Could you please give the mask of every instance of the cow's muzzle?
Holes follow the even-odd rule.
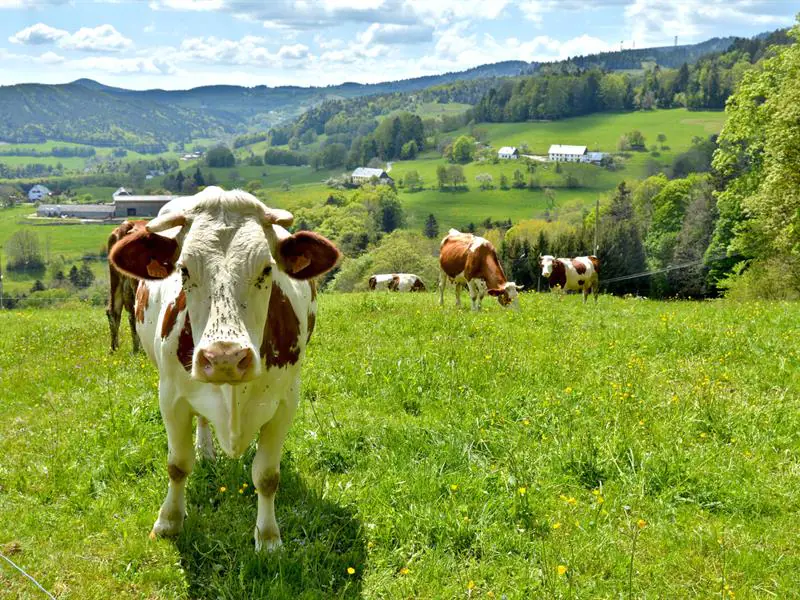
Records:
[[[203,381],[219,384],[237,384],[253,379],[256,365],[255,354],[252,349],[233,342],[217,341],[204,348],[198,350],[196,377]]]

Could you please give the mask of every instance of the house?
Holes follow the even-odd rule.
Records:
[[[363,167],[359,167],[354,170],[351,177],[353,183],[359,185],[366,183],[370,183],[375,177],[380,184],[389,185],[394,185],[394,181],[384,170],[380,169]]]
[[[114,205],[110,204],[63,204],[59,205],[45,204],[40,204],[37,210],[37,216],[41,217],[58,218],[74,218],[92,220],[110,220],[114,215]]]
[[[28,201],[33,202],[39,201],[44,198],[51,194],[50,190],[43,185],[37,184],[32,187],[28,192]]]
[[[160,209],[167,203],[178,197],[173,195],[114,195],[114,218],[143,217],[153,217],[157,216]]]
[[[608,153],[600,152],[588,152],[581,157],[581,162],[595,164],[600,164],[605,157],[608,156]]]
[[[132,195],[130,191],[127,190],[123,187],[119,187],[112,195],[112,197],[115,198],[119,196],[130,196]]]
[[[515,147],[510,147],[506,146],[502,147],[498,150],[498,159],[514,160],[518,159],[520,155],[519,150]]]
[[[580,162],[587,151],[587,146],[579,146],[555,144],[550,146],[548,153],[549,160],[553,162]]]

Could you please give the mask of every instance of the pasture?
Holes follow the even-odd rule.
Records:
[[[50,310],[0,313],[0,538],[0,549],[60,599],[172,598],[797,598],[800,554],[797,522],[800,510],[800,394],[798,340],[800,309],[795,303],[661,302],[603,297],[597,306],[582,306],[580,298],[525,293],[520,314],[505,312],[493,301],[479,315],[454,308],[451,293],[443,310],[435,304],[435,295],[321,295],[319,321],[304,364],[303,400],[286,444],[276,508],[285,546],[275,554],[255,555],[251,538],[256,506],[248,471],[253,449],[242,459],[199,464],[189,481],[187,528],[175,541],[147,538],[166,487],[166,439],[157,404],[157,371],[141,356],[132,356],[126,330],[121,352],[110,356],[103,310],[76,305]],[[0,560],[0,597],[38,599],[44,595]]]

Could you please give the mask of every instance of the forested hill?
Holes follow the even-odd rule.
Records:
[[[90,79],[80,79],[70,84],[54,85],[28,84],[0,87],[0,141],[15,142],[67,141],[104,146],[116,146],[144,151],[163,149],[169,142],[183,142],[200,137],[215,137],[265,131],[279,124],[288,122],[324,102],[390,94],[397,96],[424,91],[424,100],[476,104],[491,87],[499,86],[505,78],[514,78],[532,70],[542,74],[550,69],[582,68],[582,64],[604,63],[604,69],[628,68],[634,64],[641,68],[643,55],[669,65],[680,57],[688,60],[734,42],[726,38],[691,46],[641,51],[630,50],[593,57],[583,57],[545,67],[520,61],[508,61],[480,66],[466,71],[372,84],[345,83],[327,87],[207,86],[178,91],[156,90],[136,91],[106,86]]]

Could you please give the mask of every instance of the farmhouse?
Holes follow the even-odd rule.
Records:
[[[41,217],[58,218],[73,218],[95,220],[108,220],[113,218],[115,208],[113,204],[41,204],[37,209],[37,216]]]
[[[28,200],[31,202],[35,202],[40,200],[50,195],[51,193],[49,189],[42,185],[38,184],[32,187],[28,192]]]
[[[499,159],[511,160],[515,160],[519,158],[519,150],[515,147],[510,147],[506,146],[499,149],[498,154]]]
[[[359,167],[354,170],[351,177],[353,183],[359,185],[371,182],[374,177],[380,183],[386,185],[393,185],[394,181],[384,170],[380,169],[364,167]]]
[[[578,146],[554,144],[550,146],[548,153],[549,160],[553,162],[580,162],[587,151],[587,146]]]

